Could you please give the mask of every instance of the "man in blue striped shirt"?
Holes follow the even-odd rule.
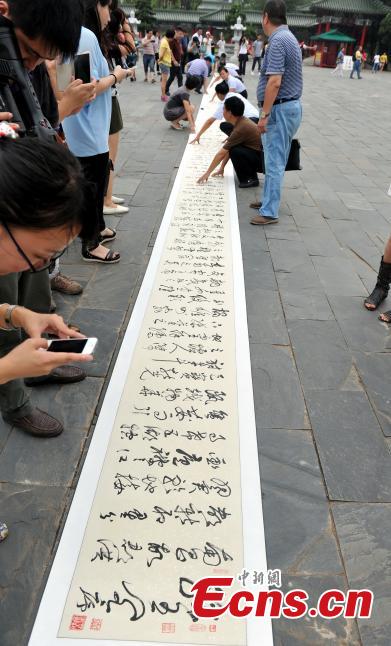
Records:
[[[262,17],[263,30],[269,40],[264,59],[257,91],[258,104],[261,110],[258,127],[262,136],[265,165],[265,178],[262,202],[250,204],[252,208],[259,209],[259,215],[252,218],[251,223],[257,225],[264,225],[278,222],[282,184],[292,140],[301,123],[302,111],[300,100],[303,86],[302,73],[302,60],[300,48],[295,37],[287,27],[285,0],[267,0]]]

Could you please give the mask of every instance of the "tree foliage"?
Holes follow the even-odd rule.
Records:
[[[379,42],[381,43],[382,47],[388,51],[391,51],[391,13],[388,13],[381,22],[378,33]]]
[[[143,32],[148,27],[152,27],[156,21],[156,17],[154,13],[151,0],[135,0],[135,9],[136,17],[141,21],[140,28]]]

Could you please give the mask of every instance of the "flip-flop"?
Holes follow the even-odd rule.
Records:
[[[99,239],[100,243],[104,244],[105,243],[110,242],[115,239],[117,234],[116,230],[108,227],[105,228],[112,233],[108,234],[105,234],[101,233],[99,237]]]
[[[179,130],[183,130],[183,126],[179,125],[177,126],[179,127],[177,127],[172,124],[170,124],[170,127],[173,129],[178,131]]]
[[[120,262],[120,254],[112,250],[108,250],[107,254],[104,259],[93,255],[90,251],[86,250],[82,254],[82,259],[86,262],[95,262],[105,264],[114,264]]]

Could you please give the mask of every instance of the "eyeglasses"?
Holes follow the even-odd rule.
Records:
[[[15,246],[19,254],[24,260],[28,264],[31,273],[39,273],[48,269],[53,262],[54,262],[64,254],[66,250],[66,247],[60,252],[46,261],[47,262],[43,261],[44,265],[38,269],[34,265],[16,240],[5,222],[1,221],[2,225]]]

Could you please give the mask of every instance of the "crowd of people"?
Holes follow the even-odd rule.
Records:
[[[54,313],[53,291],[78,295],[83,286],[61,272],[61,254],[79,236],[82,261],[110,265],[120,262],[120,253],[107,246],[116,239],[116,230],[106,224],[104,215],[128,212],[123,200],[113,194],[114,169],[123,125],[117,87],[127,79],[135,81],[138,48],[141,43],[144,82],[154,84],[160,74],[160,93],[164,117],[175,131],[187,125],[194,134],[191,144],[198,144],[206,130],[217,120],[226,139],[198,181],[202,185],[212,175],[223,176],[226,164],[231,160],[241,189],[260,185],[257,174],[263,171],[265,178],[261,200],[249,205],[258,212],[250,221],[254,226],[278,223],[282,184],[293,140],[302,120],[302,55],[298,42],[287,26],[285,0],[267,0],[262,17],[263,37],[259,36],[251,43],[244,36],[239,44],[238,64],[227,62],[226,44],[222,35],[215,41],[211,33],[198,29],[190,37],[180,25],[161,36],[156,29],[148,28],[139,44],[117,0],[34,0],[33,4],[20,0],[0,0],[0,27],[18,47],[22,83],[2,75],[0,89],[0,249],[0,411],[5,421],[31,435],[46,438],[55,437],[64,430],[61,421],[32,405],[27,387],[76,383],[86,378],[85,370],[75,364],[93,360],[91,356],[69,352],[49,353],[46,334],[63,339],[81,338],[81,333]],[[364,304],[369,309],[376,309],[388,293],[391,277],[391,240],[384,251],[376,287]],[[211,101],[218,100],[214,114],[196,131],[191,92],[209,93]],[[63,88],[59,80],[70,60],[89,51],[89,79],[70,78]],[[250,100],[243,79],[249,55],[253,56],[252,72],[259,72],[255,106]],[[6,527],[0,524],[0,540],[6,536]],[[391,312],[381,315],[384,321],[391,321]]]

